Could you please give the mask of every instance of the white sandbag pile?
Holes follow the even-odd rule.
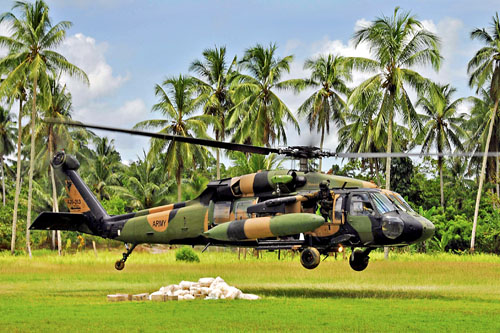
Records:
[[[227,299],[231,300],[235,299],[256,300],[260,298],[259,296],[251,294],[243,294],[240,289],[228,285],[222,278],[218,277],[216,278],[202,278],[197,281],[199,282],[182,281],[178,284],[176,284],[165,286],[147,296],[145,294],[135,295],[131,297],[122,297],[117,298],[116,295],[108,295],[108,300],[113,301],[138,300],[143,300],[148,299],[152,301],[188,300],[201,299],[210,300]]]

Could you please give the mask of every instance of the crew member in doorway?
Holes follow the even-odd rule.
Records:
[[[315,200],[318,205],[319,203],[320,209],[320,213],[326,222],[332,221],[333,204],[334,200],[333,198],[333,194],[329,187],[329,181],[325,180],[319,183],[320,191],[307,194],[304,196],[309,200]]]

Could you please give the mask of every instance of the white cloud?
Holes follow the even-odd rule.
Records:
[[[86,72],[90,82],[90,87],[75,78],[71,78],[67,75],[63,75],[62,81],[66,83],[73,96],[73,101],[76,106],[84,106],[91,100],[110,95],[123,85],[122,84],[128,80],[129,76],[114,75],[111,66],[106,62],[105,54],[108,47],[106,43],[96,43],[95,39],[79,33],[66,39],[58,51],[66,57],[71,62]]]
[[[363,42],[356,46],[352,40],[350,40],[346,43],[340,40],[330,40],[328,36],[324,36],[322,40],[314,42],[311,47],[312,51],[314,57],[331,54],[340,55],[347,57],[355,57],[372,58],[369,46],[368,44]],[[354,71],[352,81],[349,86],[353,87],[358,85],[374,74],[372,73]],[[354,32],[369,25],[371,23],[363,18],[356,21],[354,27]]]
[[[421,66],[417,69],[422,75],[442,84],[453,83],[459,81],[465,82],[467,78],[467,74],[465,70],[466,66],[466,61],[467,47],[465,49],[462,37],[466,35],[463,30],[465,26],[461,20],[453,18],[445,18],[436,23],[431,20],[425,20],[421,21],[425,29],[436,34],[441,39],[441,47],[440,52],[443,59],[439,72],[434,71],[430,66]]]
[[[115,74],[112,67],[107,61],[105,56],[108,46],[104,41],[99,43],[93,38],[79,33],[67,38],[58,50],[62,54],[71,62],[86,72],[90,82],[89,86],[76,79],[63,74],[61,81],[67,85],[73,99],[73,119],[87,123],[113,126],[114,127],[131,128],[138,122],[145,119],[149,113],[149,109],[141,98],[129,97],[129,100],[115,102],[120,89],[129,78],[128,75]],[[148,139],[127,135],[101,131],[95,131],[96,134],[114,139],[116,148],[126,160],[134,159],[148,144]]]
[[[298,39],[290,39],[292,40],[288,40],[285,45],[285,53],[287,54],[298,48],[303,46],[303,43]]]
[[[360,29],[365,28],[371,25],[371,22],[365,19],[366,18],[361,18],[355,22],[354,31],[356,31]]]
[[[312,48],[314,57],[322,55],[326,55],[331,53],[348,57],[370,57],[370,51],[368,45],[362,43],[356,47],[352,41],[348,41],[346,45],[340,40],[331,40],[326,36],[321,40],[313,43]]]
[[[6,36],[10,37],[12,33],[11,30],[11,25],[8,23],[4,21],[5,22],[0,23],[0,36]],[[5,47],[0,47],[0,57],[3,57],[7,55],[8,51],[9,50]]]
[[[116,108],[112,107],[106,103],[100,103],[94,102],[80,108],[75,108],[74,117],[75,119],[83,121],[101,124],[111,124],[114,126],[132,126],[144,119],[144,116],[148,114],[148,110],[143,100],[139,98],[131,100],[125,101],[124,104]]]
[[[294,39],[288,40],[286,49],[299,46],[308,47],[309,51],[308,58],[316,58],[320,56],[331,54],[340,55],[348,57],[353,56],[370,58],[370,51],[367,43],[362,43],[356,48],[351,40],[346,43],[340,40],[330,40],[329,36],[325,36],[320,40],[312,42],[309,46],[305,46],[302,41]],[[299,94],[289,91],[278,92],[278,94],[284,101],[289,108],[295,113],[300,105],[314,92],[314,89],[306,89]],[[310,76],[310,71],[303,68],[305,59],[295,59],[290,66],[290,73],[284,76],[283,79],[302,78],[306,78]],[[298,119],[301,129],[301,136],[295,135],[296,131],[291,126],[287,132],[289,135],[289,144],[303,144],[303,135],[309,135],[310,136],[317,133],[309,133],[308,125],[304,124],[305,120]],[[373,74],[368,73],[354,72],[352,82],[348,85],[353,86],[358,85]],[[325,146],[334,147],[337,143],[337,136],[331,136],[331,139],[325,139]],[[356,30],[370,23],[364,19],[356,21],[354,29]],[[319,146],[319,136],[314,138]]]
[[[74,119],[91,124],[98,124],[106,126],[125,128],[131,128],[140,121],[144,120],[150,112],[142,99],[138,98],[131,100],[125,101],[120,107],[113,107],[106,103],[93,102],[83,107],[75,109],[73,116]],[[143,148],[147,150],[149,139],[141,137],[104,131],[94,131],[98,136],[105,136],[115,140],[115,146],[125,160],[135,159],[136,156],[141,154]]]

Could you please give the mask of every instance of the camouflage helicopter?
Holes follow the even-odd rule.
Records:
[[[260,250],[299,250],[302,267],[313,269],[319,265],[322,255],[343,251],[345,246],[353,249],[349,262],[352,269],[362,272],[369,264],[369,254],[373,249],[388,246],[403,246],[427,240],[434,235],[434,225],[423,217],[415,213],[396,192],[385,192],[372,183],[356,179],[326,174],[308,170],[308,159],[333,156],[348,157],[353,154],[334,153],[317,148],[300,146],[283,148],[271,148],[201,139],[71,122],[56,122],[69,125],[118,132],[258,154],[275,153],[300,160],[300,169],[265,171],[224,179],[211,181],[200,195],[192,200],[156,207],[122,215],[110,216],[78,174],[79,163],[76,158],[62,151],[55,154],[51,162],[64,182],[68,196],[66,200],[69,212],[42,212],[30,226],[30,230],[62,230],[75,231],[125,242],[126,252],[115,264],[116,270],[122,270],[127,259],[137,245],[142,243],[173,244],[220,246],[248,247]],[[317,206],[321,206],[321,215],[316,214]]]

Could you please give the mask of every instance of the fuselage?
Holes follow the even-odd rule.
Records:
[[[248,213],[248,208],[262,202],[274,199],[294,196],[298,197],[318,190],[320,181],[329,180],[337,201],[342,195],[344,202],[340,209],[343,215],[305,233],[326,244],[341,230],[353,234],[361,246],[405,245],[424,240],[432,236],[433,228],[431,223],[414,212],[409,212],[398,209],[398,218],[405,222],[405,238],[388,239],[382,232],[383,214],[389,213],[375,211],[370,215],[361,215],[349,214],[351,197],[349,197],[350,189],[372,189],[378,191],[373,183],[351,178],[312,172],[306,173],[285,170],[267,171],[210,182],[202,194],[195,199],[185,202],[157,207],[125,215],[112,217],[106,222],[116,226],[109,229],[116,231],[108,236],[124,242],[135,243],[152,243],[204,245],[210,243],[214,245],[234,245],[254,247],[257,239],[211,239],[208,231],[221,224],[257,218],[255,214]],[[315,214],[314,210],[299,199],[292,204],[286,204],[284,214],[294,213]],[[287,179],[287,183],[280,183],[280,177],[291,175],[291,180]],[[257,214],[262,217],[267,214]]]

